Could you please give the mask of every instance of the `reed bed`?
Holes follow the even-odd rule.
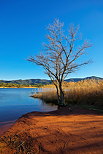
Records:
[[[79,104],[83,105],[83,104],[99,106],[99,107],[103,108],[103,81],[101,80],[82,80],[84,81],[74,82],[64,82],[63,85],[63,89],[64,91],[66,104]],[[48,103],[53,103],[57,104],[57,101],[56,90],[54,86],[55,85],[46,85],[43,87],[41,88],[49,88],[49,90],[35,94],[35,95],[32,96],[38,98],[39,98],[43,100]]]

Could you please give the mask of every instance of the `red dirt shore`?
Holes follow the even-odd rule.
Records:
[[[46,113],[34,112],[24,115],[16,121],[16,123],[1,137],[0,142],[0,154],[15,154],[13,153],[22,154],[74,154],[102,154],[103,152],[103,115],[99,115],[92,111],[87,110],[79,109],[76,108],[71,111],[66,107],[66,108],[59,109],[59,110]]]
[[[0,136],[2,136],[7,130],[13,126],[13,123],[16,121],[9,121],[5,122],[0,122]]]

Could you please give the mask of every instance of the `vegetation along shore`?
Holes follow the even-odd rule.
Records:
[[[89,80],[84,80],[77,82],[64,82],[63,84],[63,88],[64,92],[65,100],[66,105],[72,106],[74,105],[78,105],[80,106],[92,108],[99,109],[103,110],[103,80],[98,80],[90,79],[92,80],[87,79]],[[44,85],[43,88],[49,88],[49,90],[42,92],[34,94],[33,97],[38,98],[40,98],[44,100],[45,102],[50,103],[54,103],[58,105],[57,100],[56,89],[55,91],[54,85]]]
[[[16,153],[23,154],[29,153],[36,154],[34,153],[43,154],[64,154],[62,153],[68,154],[68,152],[71,154],[82,154],[87,153],[98,154],[103,153],[103,136],[102,138],[103,130],[102,126],[103,124],[103,81],[97,80],[84,80],[86,81],[72,82],[68,82],[70,83],[64,82],[63,87],[65,93],[66,107],[59,108],[58,110],[50,112],[32,112],[24,115],[20,118],[13,124],[11,126],[13,127],[8,126],[9,130],[5,129],[5,132],[2,131],[0,141],[0,154],[8,154],[8,153],[12,154]],[[44,100],[48,103],[57,103],[56,91],[53,85],[45,85],[41,88],[45,89],[50,89],[44,92],[33,95],[33,97],[40,98]]]

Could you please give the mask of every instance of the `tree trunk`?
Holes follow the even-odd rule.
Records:
[[[60,94],[58,85],[54,85],[56,86],[56,90],[57,96],[58,106],[60,103]]]
[[[64,94],[62,87],[62,83],[59,83],[59,87],[60,95],[60,105],[63,106],[65,105],[65,101]]]
[[[64,93],[62,87],[62,83],[60,81],[57,86],[56,84],[57,95],[58,101],[58,108],[65,106],[65,102]]]

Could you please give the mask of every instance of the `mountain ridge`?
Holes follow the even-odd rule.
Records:
[[[18,80],[0,80],[0,83],[11,83],[18,84],[29,85],[42,84],[50,84],[51,82],[51,80],[43,79],[26,79],[24,80],[20,79]],[[67,79],[64,81],[69,82],[77,82],[83,80],[91,79],[98,80],[103,80],[103,78],[94,76],[89,76],[91,77],[79,78],[73,78]]]

